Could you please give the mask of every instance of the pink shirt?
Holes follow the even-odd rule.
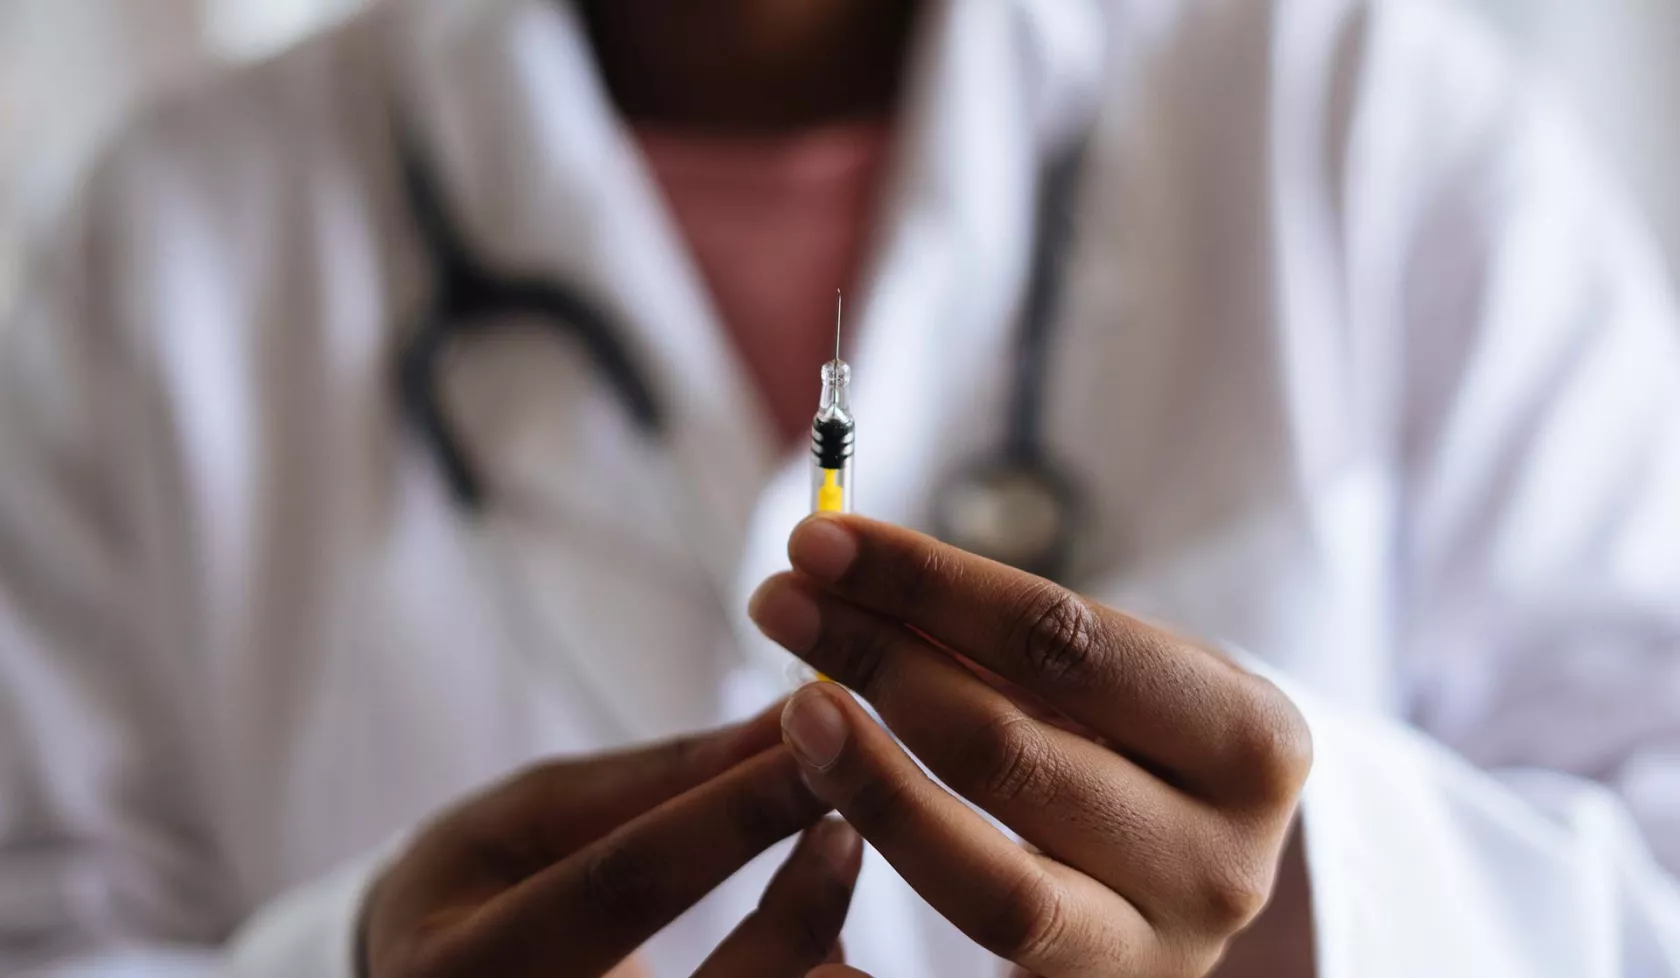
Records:
[[[852,290],[868,245],[878,189],[890,147],[890,126],[871,121],[834,125],[790,136],[719,136],[646,127],[636,130],[637,140],[709,290],[724,325],[758,387],[762,401],[786,445],[804,438],[816,403],[819,366],[832,357],[835,289]]]

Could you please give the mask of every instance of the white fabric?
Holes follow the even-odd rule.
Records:
[[[0,355],[0,972],[184,978],[220,964],[247,976],[336,975],[371,851],[450,800],[539,757],[672,734],[743,714],[786,686],[786,658],[752,637],[739,612],[806,505],[803,453],[781,458],[690,264],[602,94],[570,8],[544,0],[396,4],[154,115],[99,168]],[[1245,649],[1299,693],[1320,750],[1305,807],[1322,975],[1680,975],[1680,915],[1673,882],[1644,847],[1680,865],[1680,365],[1673,308],[1652,250],[1576,138],[1483,39],[1433,3],[1303,0],[944,0],[921,38],[901,156],[854,337],[861,509],[920,526],[940,475],[993,443],[1019,305],[1036,166],[1089,106],[1100,118],[1048,403],[1052,446],[1091,488],[1096,515],[1078,562],[1087,591],[1116,605]],[[479,249],[501,265],[578,283],[614,310],[673,418],[665,446],[642,440],[578,351],[535,330],[502,330],[460,351],[446,399],[495,500],[483,520],[464,519],[395,405],[391,360],[427,291],[389,152],[389,111],[408,106]],[[989,962],[872,859],[845,937],[854,962],[885,977],[978,975]],[[655,940],[648,953],[659,974],[683,975],[749,907],[771,866],[763,859]],[[175,951],[208,962],[158,971]]]
[[[1609,157],[1625,176],[1667,247],[1671,273],[1680,273],[1680,118],[1666,108],[1670,94],[1680,88],[1680,6],[1660,0],[1600,0],[1591,4],[1570,0],[1464,0],[1464,5],[1486,15],[1506,33],[1524,55],[1554,73],[1562,96],[1577,102],[1593,133],[1604,138]]]
[[[291,975],[354,976],[358,974],[357,951],[361,910],[373,880],[394,854],[383,853],[348,862],[319,881],[285,894],[260,910],[245,927],[243,937],[232,945],[223,973],[235,975]]]

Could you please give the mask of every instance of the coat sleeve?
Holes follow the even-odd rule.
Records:
[[[153,287],[122,272],[131,263],[111,250],[126,209],[114,159],[89,181],[81,206],[35,263],[17,316],[0,325],[0,974],[58,978],[196,978],[213,974],[349,976],[355,913],[373,865],[352,866],[258,914],[234,937],[250,908],[218,844],[202,727],[194,722],[195,670],[185,493],[173,450],[162,384],[142,330],[120,319],[130,290]]]
[[[140,371],[102,310],[111,297],[103,276],[97,196],[90,188],[88,204],[34,267],[20,313],[0,334],[0,972],[11,974],[142,944],[181,974],[197,974],[210,960],[192,948],[206,946],[225,922],[215,914],[217,869],[213,846],[188,814],[199,787],[180,763],[187,731],[178,725],[166,626],[171,601],[157,575],[146,519],[158,500]]]
[[[1571,121],[1531,88],[1513,87],[1448,171],[1451,180],[1422,213],[1404,273],[1398,461],[1402,481],[1400,630],[1414,720],[1479,766],[1504,771],[1541,769],[1596,781],[1621,794],[1668,868],[1680,870],[1680,324],[1660,252]]]
[[[1680,975],[1680,905],[1670,873],[1680,868],[1680,325],[1659,251],[1559,103],[1468,27],[1432,3],[1376,5],[1362,92],[1367,105],[1351,149],[1354,293],[1388,318],[1394,460],[1397,477],[1395,644],[1408,718],[1470,765],[1407,745],[1390,782],[1351,772],[1370,807],[1390,801],[1417,815],[1397,830],[1389,862],[1427,825],[1440,829],[1441,883],[1393,894],[1428,916],[1449,905],[1459,921],[1482,917],[1490,934],[1504,926],[1513,969],[1457,973]],[[1395,797],[1407,771],[1440,773],[1429,804]],[[1601,952],[1585,960],[1563,953],[1559,934],[1573,934]],[[1473,895],[1505,911],[1504,925],[1473,906]]]

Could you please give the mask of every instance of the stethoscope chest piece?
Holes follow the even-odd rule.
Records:
[[[1049,579],[1062,581],[1068,573],[1077,533],[1087,517],[1083,498],[1070,477],[1046,458],[1025,456],[997,458],[972,465],[953,473],[935,495],[932,517],[934,533],[956,547]]]
[[[954,471],[935,492],[931,522],[936,535],[959,548],[1065,584],[1070,573],[1077,535],[1085,530],[1090,516],[1085,497],[1070,474],[1051,457],[1043,434],[1050,340],[1057,313],[1061,270],[1073,236],[1073,206],[1089,142],[1088,138],[1079,140],[1047,168],[1041,180],[1033,256],[1009,394],[1002,449],[990,458]]]

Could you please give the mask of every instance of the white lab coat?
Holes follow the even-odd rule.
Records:
[[[705,727],[760,706],[786,684],[782,657],[753,636],[740,611],[807,505],[803,452],[782,454],[667,216],[602,92],[571,9],[550,0],[396,3],[151,115],[116,146],[39,272],[0,359],[0,971],[66,975],[347,976],[356,901],[382,855],[427,813],[527,762]],[[920,40],[900,152],[854,337],[860,509],[921,526],[938,477],[996,440],[1039,161],[1095,115],[1096,141],[1054,354],[1049,437],[1094,495],[1079,577],[1094,596],[1243,650],[1294,690],[1314,728],[1318,757],[1303,809],[1323,977],[1680,975],[1680,895],[1660,864],[1680,865],[1680,349],[1673,306],[1650,245],[1567,126],[1485,39],[1432,3],[1343,0],[943,0]],[[578,351],[537,331],[510,329],[463,348],[448,375],[448,406],[492,488],[486,517],[466,519],[396,406],[392,360],[428,289],[395,175],[387,125],[393,100],[408,106],[478,247],[500,265],[578,282],[616,311],[675,422],[664,447],[643,441]],[[873,858],[845,934],[852,960],[885,978],[978,975],[991,965]],[[683,974],[750,905],[771,864],[762,859],[647,949],[660,974]]]

